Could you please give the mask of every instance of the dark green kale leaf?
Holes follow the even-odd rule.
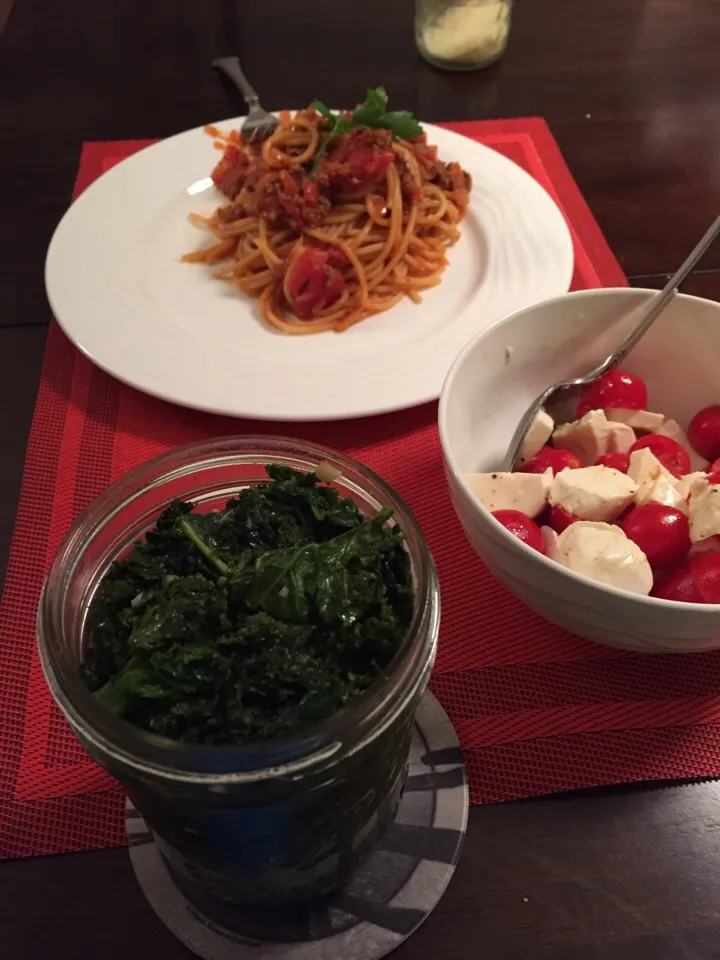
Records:
[[[386,596],[383,563],[386,555],[401,542],[401,536],[396,529],[385,527],[392,511],[381,511],[376,517],[324,543],[310,543],[298,548],[246,553],[230,573],[230,588],[233,594],[251,610],[261,610],[278,619],[292,623],[353,624],[375,608]]]
[[[272,482],[245,489],[239,498],[228,501],[224,522],[243,533],[236,545],[241,548],[264,547],[271,549],[301,546],[308,543],[328,540],[347,530],[355,528],[364,519],[357,505],[349,498],[342,498],[335,488],[320,484],[315,473],[304,474],[283,466],[270,466],[266,469]]]
[[[134,621],[127,645],[132,651],[157,649],[176,642],[193,643],[212,632],[223,631],[231,628],[228,613],[227,592],[205,576],[198,574],[169,582],[160,596],[156,595],[153,603],[144,603],[138,616]]]
[[[81,669],[84,680],[92,691],[98,689],[113,674],[122,668],[130,655],[128,640],[135,621],[144,606],[153,603],[156,595],[164,590],[167,583],[174,578],[191,575],[207,567],[178,526],[178,520],[192,511],[192,504],[176,501],[163,512],[154,529],[148,532],[145,539],[137,542],[128,557],[112,564],[105,576],[90,608],[88,625],[93,638],[93,646]]]
[[[197,513],[189,503],[174,502],[127,558],[112,565],[98,590],[87,619],[93,643],[80,670],[88,687],[108,709],[143,728],[174,739],[202,743],[240,743],[287,735],[301,725],[331,716],[370,685],[396,654],[412,617],[413,593],[408,556],[399,529],[388,525],[389,510],[366,521],[354,501],[319,483],[315,474],[303,474],[284,467],[268,467],[270,482],[245,489],[219,512]]]

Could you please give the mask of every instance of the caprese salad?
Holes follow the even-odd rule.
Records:
[[[537,417],[522,446],[514,473],[467,474],[465,478],[472,492],[497,521],[522,541],[569,569],[603,583],[638,594],[692,603],[720,603],[720,405],[709,406],[694,415],[686,433],[675,420],[648,410],[648,392],[643,380],[627,371],[615,370],[596,381],[579,400],[574,421],[558,425],[544,412]]]

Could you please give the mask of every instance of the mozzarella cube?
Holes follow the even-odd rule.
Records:
[[[608,441],[608,452],[628,453],[637,439],[636,435],[632,427],[624,424],[608,421],[609,432]]]
[[[692,542],[696,543],[716,535],[720,534],[720,484],[713,484],[700,481],[692,486],[689,502],[690,536]]]
[[[517,460],[520,465],[524,464],[538,453],[551,437],[554,429],[554,420],[544,411],[540,411],[528,431],[519,450]]]
[[[676,479],[675,486],[677,491],[687,502],[693,489],[702,487],[703,483],[707,480],[708,475],[703,471],[697,471]]]
[[[490,513],[507,509],[517,510],[533,518],[539,514],[545,506],[553,478],[552,470],[548,469],[543,474],[523,473],[508,473],[502,472],[478,474],[465,474],[465,480],[475,496]]]
[[[648,595],[653,585],[652,571],[644,552],[627,537],[620,527],[600,522],[579,521],[569,526],[558,537],[555,560],[566,568],[596,581],[637,594]]]
[[[627,452],[636,440],[634,430],[625,424],[609,422],[602,410],[591,410],[579,420],[558,427],[553,434],[553,445],[557,448],[570,450],[587,466],[594,464],[600,456],[610,452]]]
[[[622,408],[609,408],[604,411],[608,420],[626,424],[634,430],[647,433],[654,433],[658,432],[665,422],[666,417],[662,414],[638,410]]]
[[[648,447],[631,452],[630,456],[628,476],[636,482],[640,488],[653,483],[661,476],[673,481],[674,477],[660,462]]]
[[[672,507],[679,510],[687,515],[688,511],[687,498],[685,494],[678,490],[676,482],[664,476],[659,476],[654,481],[644,484],[638,491],[635,497],[635,503],[639,506],[652,502]]]
[[[708,461],[695,452],[690,444],[688,439],[678,422],[669,418],[657,432],[661,436],[665,436],[676,441],[683,446],[690,456],[691,470],[695,472],[700,471],[704,471],[708,465]]]
[[[572,515],[582,520],[600,521],[609,523],[618,518],[632,502],[638,488],[636,483],[629,477],[617,470],[603,466],[590,466],[573,470],[569,469],[562,470],[555,476],[550,490],[549,501],[552,505],[560,506]]]

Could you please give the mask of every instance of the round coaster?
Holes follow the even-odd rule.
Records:
[[[439,702],[427,691],[418,710],[411,748],[407,783],[395,819],[372,854],[345,887],[321,901],[284,910],[235,907],[181,888],[160,854],[152,833],[129,801],[126,807],[126,828],[131,862],[144,894],[162,921],[188,948],[206,960],[242,960],[260,955],[270,960],[379,960],[413,933],[439,902],[454,872],[467,827],[468,797],[466,770],[455,732]]]

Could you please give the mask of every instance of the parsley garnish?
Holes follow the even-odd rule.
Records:
[[[384,87],[368,88],[365,101],[356,108],[349,118],[335,114],[324,104],[316,99],[310,105],[330,123],[330,129],[318,152],[310,176],[314,175],[325,152],[333,139],[353,129],[363,127],[375,129],[389,129],[396,138],[411,139],[422,135],[422,127],[409,111],[387,111],[388,96]]]

